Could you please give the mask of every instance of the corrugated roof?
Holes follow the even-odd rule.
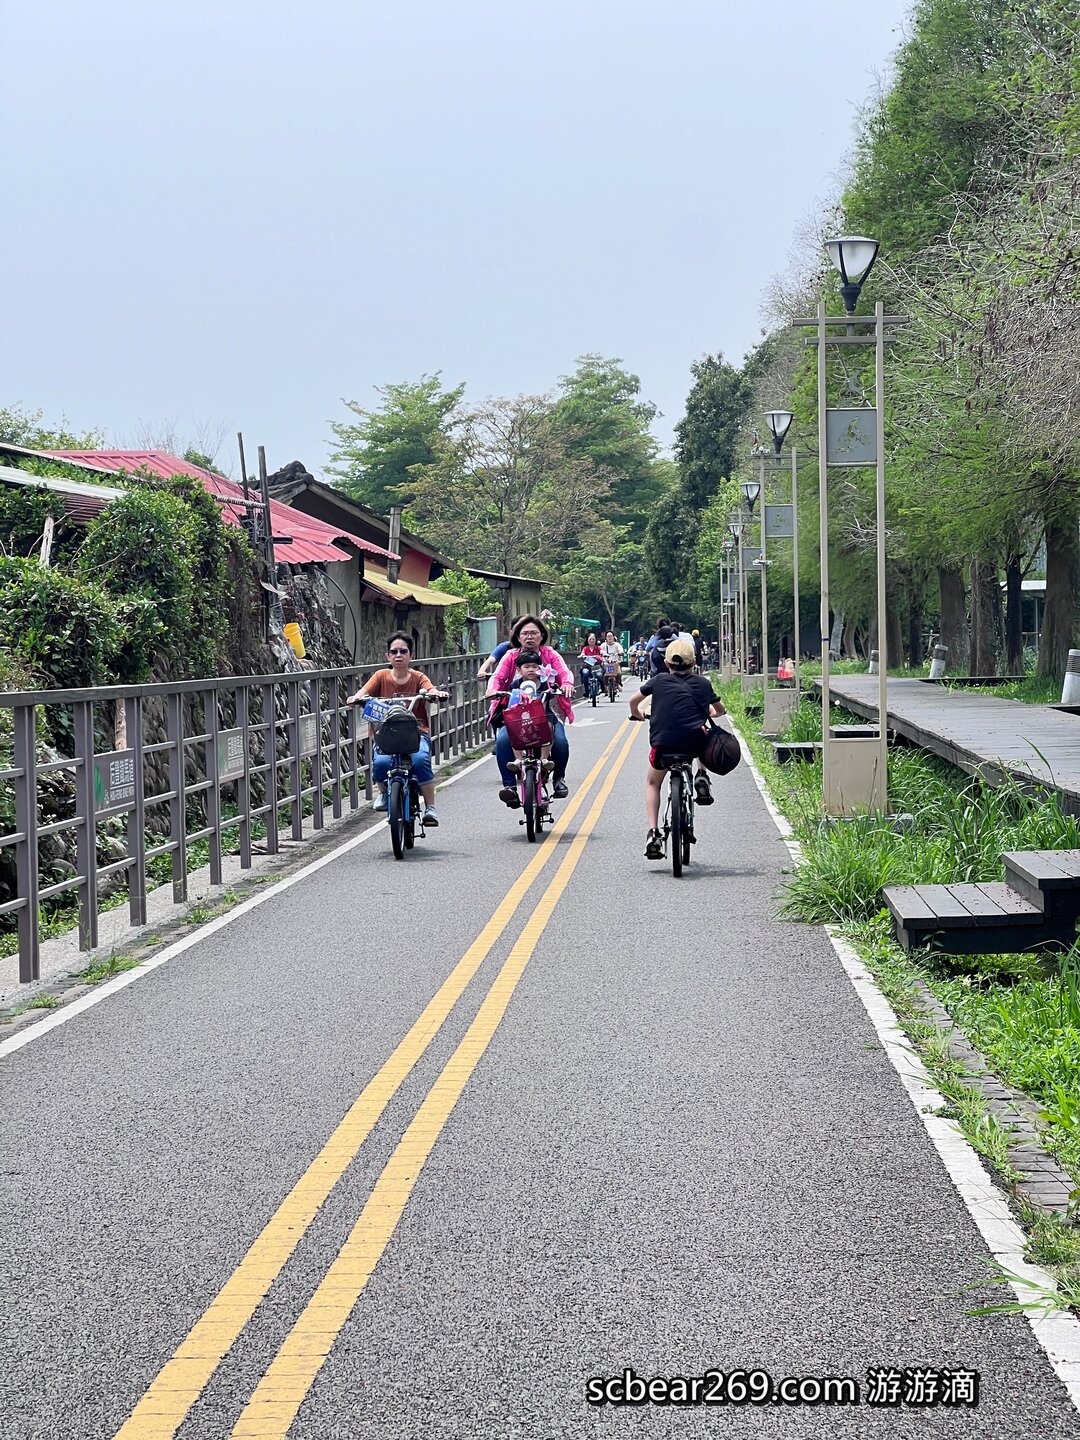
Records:
[[[369,563],[365,563],[363,583],[371,588],[396,600],[435,607],[443,607],[464,603],[464,598],[452,595],[417,584],[407,582],[397,583],[389,581],[386,572],[378,569]]]
[[[167,452],[154,450],[92,451],[63,450],[38,453],[104,473],[131,472],[142,469],[161,478],[186,476],[197,479],[221,503],[223,520],[239,527],[246,503],[241,486]],[[290,539],[292,543],[276,548],[276,558],[288,564],[323,563],[348,560],[352,556],[334,542],[341,539],[365,552],[389,558],[396,558],[391,552],[337,527],[333,527],[271,498],[270,507],[272,533],[278,539]]]
[[[65,515],[74,521],[84,523],[93,518],[112,501],[125,493],[122,489],[54,477],[37,476],[22,470],[0,467],[0,483],[28,486],[42,486],[64,496]]]

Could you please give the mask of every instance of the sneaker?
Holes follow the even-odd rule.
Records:
[[[550,758],[542,760],[541,764],[542,776],[547,777],[554,771],[554,763]]]
[[[712,796],[710,783],[706,775],[699,773],[695,779],[695,799],[697,804],[703,806],[711,805],[714,801]]]
[[[651,860],[662,860],[664,856],[664,851],[662,835],[658,830],[649,830],[647,837],[647,843],[645,853],[645,857]]]
[[[499,795],[500,799],[511,809],[520,808],[520,798],[518,794],[517,789],[511,786],[500,788]]]
[[[387,792],[384,790],[376,793],[372,806],[373,810],[385,812],[388,805]]]
[[[519,759],[515,758],[507,763],[506,769],[511,773],[516,774],[520,774],[520,764]]]
[[[438,815],[434,806],[426,806],[423,812],[422,820],[424,826],[438,827],[439,823]]]
[[[568,788],[564,780],[559,780],[554,782],[552,789],[552,794],[553,798],[560,799],[568,797]]]

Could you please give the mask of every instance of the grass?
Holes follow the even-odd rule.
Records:
[[[77,978],[85,984],[95,984],[131,969],[135,968],[142,963],[141,960],[111,956],[108,960],[93,964],[77,974]]]
[[[1027,704],[1060,704],[1062,686],[1060,680],[1052,676],[1027,675],[1022,681],[993,686],[965,686],[959,683],[950,683],[947,677],[943,688],[1019,700]]]
[[[838,823],[822,815],[822,762],[779,766],[746,710],[738,682],[722,687],[725,702],[802,846],[803,859],[790,876],[778,909],[785,918],[837,924],[863,956],[945,1098],[946,1111],[1012,1191],[1017,1177],[1008,1159],[1009,1130],[971,1086],[939,1027],[928,1019],[921,1001],[925,985],[1004,1083],[1030,1097],[1040,1109],[1044,1143],[1073,1180],[1080,1203],[1080,945],[1051,970],[1041,957],[1023,954],[950,957],[923,952],[907,955],[895,942],[881,893],[884,885],[1001,880],[1001,852],[1011,849],[1080,848],[1080,821],[1064,812],[1056,792],[1025,791],[1011,783],[994,789],[924,752],[896,748],[889,755],[889,791],[894,810],[912,818],[903,832],[869,815]],[[1031,1230],[1031,1256],[1056,1271],[1061,1289],[1054,1302],[1033,1293],[1030,1305],[1080,1305],[1080,1236],[1071,1224],[1046,1218]],[[791,715],[783,738],[816,739],[821,735],[820,706],[806,700]]]

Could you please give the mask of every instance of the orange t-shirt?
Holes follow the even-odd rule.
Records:
[[[395,681],[392,668],[386,667],[376,672],[365,684],[363,688],[368,696],[379,699],[408,698],[416,695],[422,691],[436,688],[425,673],[412,669],[408,671],[406,680],[400,684]],[[429,733],[429,727],[426,704],[420,701],[412,708],[422,732]],[[375,727],[369,724],[369,734],[373,736]]]

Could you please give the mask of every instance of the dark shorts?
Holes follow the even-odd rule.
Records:
[[[688,754],[696,758],[701,755],[707,736],[707,730],[704,728],[683,737],[677,745],[667,744],[650,747],[649,761],[651,768],[658,769],[657,760],[658,753]]]

